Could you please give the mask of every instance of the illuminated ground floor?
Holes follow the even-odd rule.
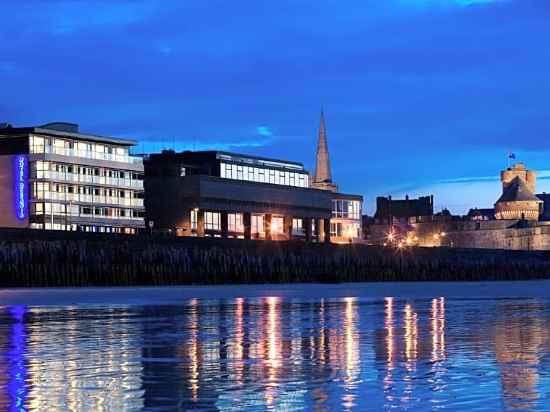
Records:
[[[193,208],[186,213],[188,217],[181,220],[181,224],[175,227],[175,234],[179,236],[198,236],[266,240],[300,240],[316,242],[328,241],[330,234],[330,223],[329,219],[306,217],[291,216],[278,213],[262,213],[208,210]]]

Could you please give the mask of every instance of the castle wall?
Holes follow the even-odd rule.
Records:
[[[417,246],[430,247],[444,246],[458,248],[506,249],[507,250],[550,250],[550,222],[532,222],[523,227],[519,227],[521,222],[512,220],[495,220],[491,221],[458,221],[417,223],[409,225],[411,233],[418,239],[414,242]],[[369,235],[366,242],[374,244],[381,244],[386,241],[384,228],[387,232],[387,225],[371,225],[368,229]]]
[[[448,233],[444,241],[445,245],[460,248],[464,247],[477,248],[519,250],[550,250],[550,225],[542,225],[533,227],[519,228],[491,229],[468,230],[454,231]]]

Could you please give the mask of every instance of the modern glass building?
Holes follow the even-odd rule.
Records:
[[[0,214],[0,227],[27,227],[35,229],[125,233],[132,234],[144,226],[143,162],[141,157],[130,156],[129,151],[136,141],[80,133],[78,125],[67,123],[51,123],[37,127],[14,128],[6,124],[0,126],[0,185],[3,195],[0,201],[5,212]]]
[[[338,243],[347,243],[357,241],[362,238],[362,197],[358,195],[343,194],[339,193],[334,193],[332,203],[332,216],[330,225],[331,235],[331,241]]]
[[[218,151],[187,152],[179,153],[165,151],[158,154],[152,154],[145,159],[145,190],[146,220],[158,231],[169,231],[182,236],[203,236],[277,240],[300,239],[311,241],[329,241],[332,196],[330,192],[309,187],[309,174],[300,163]]]

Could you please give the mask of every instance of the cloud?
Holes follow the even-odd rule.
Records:
[[[255,140],[223,141],[200,139],[193,141],[187,138],[183,141],[168,138],[163,140],[154,140],[140,139],[138,145],[134,150],[134,152],[152,153],[167,149],[171,149],[177,152],[190,150],[191,151],[206,151],[210,150],[219,151],[230,151],[244,149],[254,149],[262,147],[270,142]]]
[[[258,126],[256,130],[257,130],[257,133],[261,136],[271,137],[272,135],[272,133],[269,127],[265,126]]]

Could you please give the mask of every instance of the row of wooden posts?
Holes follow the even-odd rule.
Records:
[[[184,242],[127,237],[113,240],[104,237],[96,239],[20,239],[0,241],[0,287],[110,286],[251,283],[395,281],[449,281],[512,280],[550,278],[550,254],[546,252],[525,252],[436,248],[412,248],[403,250],[355,245],[308,244],[297,242],[272,242],[212,239],[194,239]]]

